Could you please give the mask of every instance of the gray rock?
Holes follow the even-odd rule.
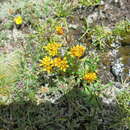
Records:
[[[121,63],[120,59],[118,59],[113,63],[112,68],[112,72],[114,76],[115,76],[117,80],[121,80],[120,79],[124,70],[124,64]]]

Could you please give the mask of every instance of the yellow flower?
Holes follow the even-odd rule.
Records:
[[[60,35],[63,35],[64,33],[63,27],[59,26],[57,26],[56,29],[56,33]]]
[[[43,47],[47,52],[48,50],[49,55],[52,56],[56,56],[58,54],[58,50],[62,45],[63,44],[55,43],[50,43],[46,46],[43,46]]]
[[[80,58],[82,55],[83,57],[83,55],[85,51],[85,47],[80,45],[75,45],[77,46],[72,47],[70,51],[70,55],[73,56]]]
[[[14,18],[14,22],[19,25],[22,24],[23,20],[21,16],[18,16]]]
[[[49,57],[48,56],[44,57],[41,61],[40,59],[40,62],[39,66],[42,66],[43,67],[43,71],[47,71],[48,73],[52,72],[53,62],[53,60]]]
[[[62,59],[59,57],[55,58],[53,61],[53,65],[56,67],[60,67]]]
[[[65,72],[66,70],[69,66],[65,57],[61,62],[60,67],[61,70]]]
[[[89,83],[91,83],[97,79],[97,77],[96,73],[92,72],[85,74],[83,78],[85,79],[83,80],[85,80]]]
[[[51,65],[49,66],[44,66],[43,71],[47,71],[49,73],[53,72],[52,71],[52,66]]]
[[[67,62],[66,58],[62,59],[59,57],[57,59],[56,57],[53,61],[53,65],[56,67],[60,68],[60,70],[64,71],[64,73],[69,66]]]

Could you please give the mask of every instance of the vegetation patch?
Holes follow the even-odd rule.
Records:
[[[129,119],[130,97],[129,78],[130,74],[129,67],[129,50],[124,53],[119,53],[124,47],[128,49],[130,44],[129,37],[130,21],[127,19],[114,23],[115,26],[108,25],[103,23],[95,24],[93,18],[96,19],[96,14],[99,13],[99,18],[97,17],[97,20],[104,20],[103,10],[107,10],[103,9],[110,5],[105,0],[103,3],[99,0],[78,0],[74,1],[64,0],[20,0],[4,2],[0,5],[0,87],[0,129],[3,130],[73,130],[126,130],[130,129],[130,117]],[[83,13],[87,10],[89,10],[92,14]],[[122,62],[125,55],[125,64]],[[125,71],[127,67],[127,72]]]

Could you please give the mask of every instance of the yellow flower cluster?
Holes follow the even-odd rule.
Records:
[[[77,45],[73,47],[70,49],[70,55],[76,57],[80,58],[82,55],[83,57],[83,55],[85,51],[85,47],[81,45]]]
[[[56,56],[58,54],[58,50],[62,45],[63,44],[55,43],[50,43],[46,46],[43,46],[44,49],[48,52],[50,56]]]
[[[89,83],[91,83],[97,79],[97,77],[96,73],[92,72],[88,73],[86,73],[83,78],[85,79],[83,80],[85,80]]]
[[[18,16],[14,18],[14,22],[18,25],[22,24],[23,20],[21,16]]]
[[[40,66],[44,67],[43,68],[43,71],[47,71],[49,74],[52,70],[53,64],[53,60],[51,59],[52,58],[47,56],[45,57],[41,60],[40,61],[39,67]]]
[[[66,70],[69,66],[67,62],[66,58],[61,59],[60,57],[56,58],[54,58],[54,60],[50,57],[47,56],[45,57],[41,60],[40,59],[40,64],[39,65],[43,67],[43,71],[47,71],[48,73],[52,72],[53,67],[57,67],[61,70],[65,72]]]
[[[63,71],[64,71],[64,73],[69,66],[67,62],[67,61],[66,57],[62,59],[59,57],[57,58],[55,58],[53,62],[55,67],[61,68],[59,69]]]
[[[59,26],[57,26],[56,29],[56,33],[60,35],[63,35],[64,33],[63,27]]]

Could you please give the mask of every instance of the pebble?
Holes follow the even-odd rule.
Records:
[[[124,64],[121,63],[120,59],[118,59],[113,63],[112,70],[113,74],[118,78],[123,75],[122,74],[122,73],[124,69]]]

